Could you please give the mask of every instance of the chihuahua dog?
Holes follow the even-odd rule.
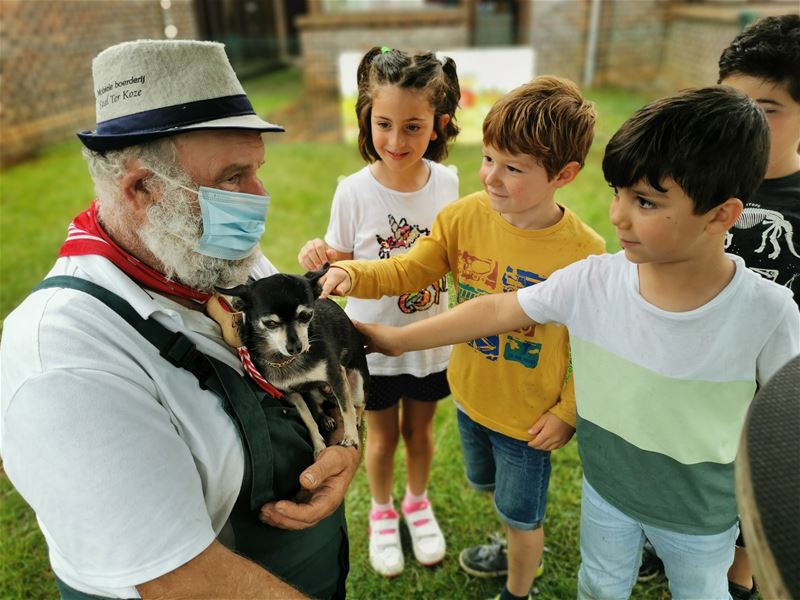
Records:
[[[369,373],[361,336],[340,306],[330,299],[318,300],[321,289],[319,279],[328,269],[327,263],[320,271],[308,272],[304,276],[277,274],[228,289],[217,288],[220,293],[236,297],[237,308],[243,312],[244,318],[240,334],[253,363],[267,381],[285,393],[288,401],[297,408],[300,416],[310,433],[316,457],[327,445],[321,430],[330,438],[340,422],[343,430],[339,444],[343,446],[359,446],[358,428],[364,405]]]

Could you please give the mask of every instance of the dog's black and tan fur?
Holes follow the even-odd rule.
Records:
[[[319,300],[320,287],[318,279],[327,271],[327,264],[322,270],[299,275],[278,274],[229,289],[219,289],[221,293],[238,297],[237,306],[244,314],[244,323],[240,334],[254,364],[267,381],[285,393],[287,400],[295,406],[309,430],[316,456],[327,446],[320,430],[330,435],[338,424],[337,411],[341,413],[343,436],[339,444],[345,446],[358,446],[358,429],[369,377],[366,358],[360,335],[340,306],[330,299]],[[333,414],[327,395],[332,395],[335,403]]]

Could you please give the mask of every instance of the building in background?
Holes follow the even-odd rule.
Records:
[[[525,46],[534,48],[537,73],[559,74],[581,84],[668,91],[716,82],[717,56],[748,21],[760,16],[798,12],[798,0],[503,0],[0,0],[0,165],[28,158],[44,145],[72,137],[75,131],[94,126],[92,79],[88,65],[99,50],[122,41],[146,38],[183,38],[216,40],[225,43],[234,68],[242,78],[290,63],[299,65],[304,73],[307,103],[328,103],[337,96],[337,57],[341,51],[362,52],[376,44],[412,50],[424,49]],[[318,112],[312,111],[308,118],[317,119]]]

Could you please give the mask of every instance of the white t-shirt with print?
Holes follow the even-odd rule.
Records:
[[[386,258],[404,253],[422,236],[429,234],[436,215],[443,207],[458,198],[458,178],[454,171],[440,164],[425,160],[431,173],[423,188],[413,192],[399,192],[386,187],[375,178],[368,166],[341,181],[334,195],[330,220],[325,240],[329,246],[341,252],[352,252],[355,260],[369,260]],[[362,322],[379,322],[384,324],[401,326],[445,312],[448,306],[448,296],[444,277],[440,282],[430,284],[423,290],[412,290],[400,297],[384,297],[378,300],[347,298],[346,312],[352,318]],[[367,356],[370,373],[376,375],[410,374],[419,377],[445,370],[449,359],[450,346],[428,350],[409,352],[397,357],[389,357],[374,353]]]

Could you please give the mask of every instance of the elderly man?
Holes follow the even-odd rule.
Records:
[[[250,598],[343,597],[348,566],[346,529],[342,499],[360,460],[357,449],[328,447],[315,463],[309,438],[294,409],[281,401],[278,391],[256,387],[204,307],[216,286],[229,287],[276,271],[258,249],[269,199],[257,173],[265,160],[261,132],[283,130],[255,116],[220,44],[189,41],[136,41],[108,48],[92,64],[97,104],[97,130],[79,133],[97,194],[96,202],[73,221],[58,259],[45,281],[7,318],[2,343],[2,389],[0,448],[8,477],[37,514],[62,598]]]

